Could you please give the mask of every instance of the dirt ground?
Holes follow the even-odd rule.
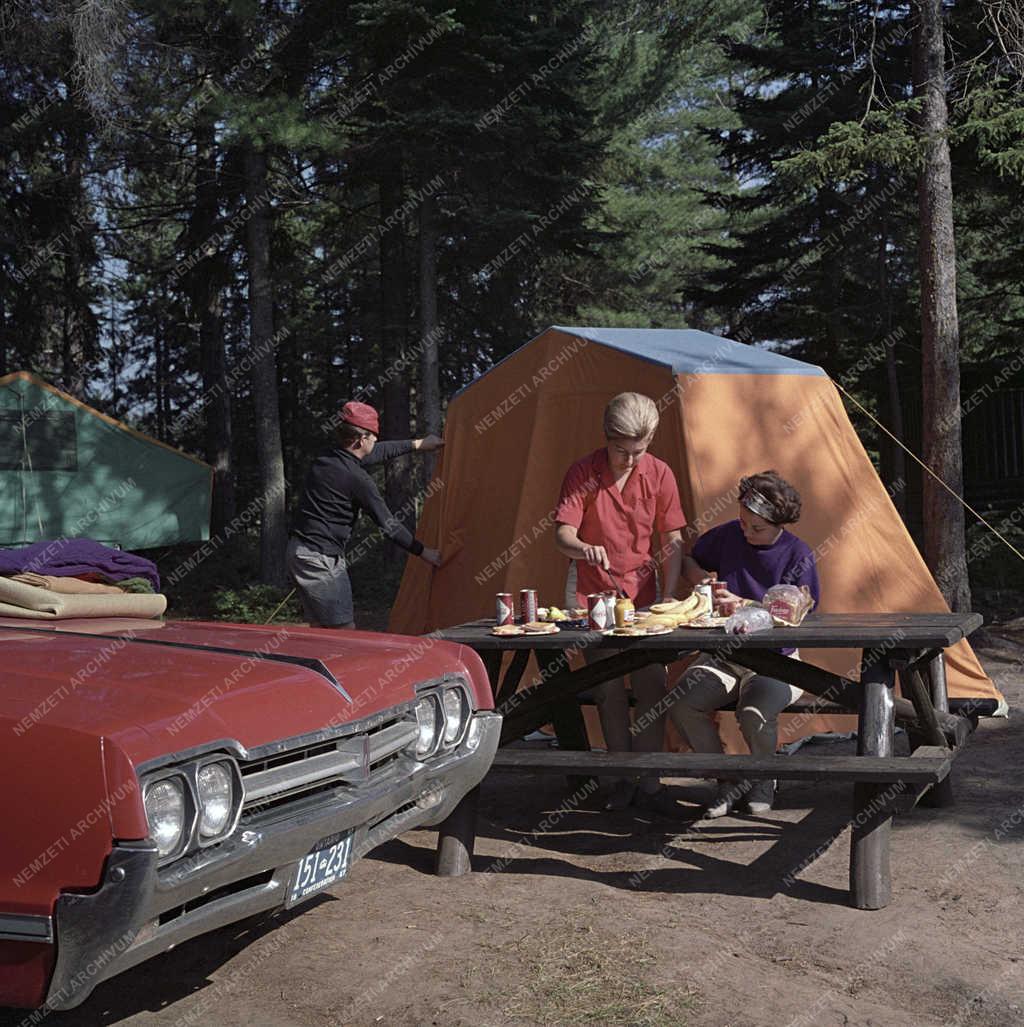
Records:
[[[535,780],[494,773],[482,786],[482,818],[473,875],[454,880],[431,876],[435,833],[415,831],[358,862],[345,883],[291,915],[259,917],[203,937],[101,985],[83,1007],[45,1019],[53,1027],[118,1024],[289,1027],[293,1025],[690,1025],[694,1027],[1024,1025],[1024,717],[984,720],[955,767],[956,807],[944,810],[921,808],[896,820],[892,851],[893,902],[882,912],[855,911],[847,905],[850,787],[786,783],[775,811],[761,818],[741,814],[703,825],[694,820],[709,786],[693,781],[672,782],[667,804],[615,814],[600,812],[597,795],[574,797],[560,777]],[[979,653],[1016,712],[1024,707],[1024,632],[990,633]],[[0,1013],[1,1027],[23,1023],[24,1014]]]

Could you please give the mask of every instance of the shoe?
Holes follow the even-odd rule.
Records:
[[[604,805],[605,811],[620,811],[629,807],[635,799],[637,791],[637,783],[629,779],[619,779],[611,788]]]
[[[715,819],[725,816],[730,813],[733,807],[733,800],[726,795],[718,795],[706,808],[704,814],[704,819]]]
[[[747,793],[746,804],[748,811],[755,815],[761,815],[771,811],[773,806],[775,789],[775,782],[772,778],[755,782]]]
[[[716,819],[727,815],[750,787],[747,781],[719,781],[717,791],[714,797],[705,809],[704,818],[709,819]]]
[[[678,817],[680,811],[677,800],[666,787],[663,786],[653,793],[645,793],[642,789],[638,792],[635,802],[637,808],[651,814],[674,819]]]

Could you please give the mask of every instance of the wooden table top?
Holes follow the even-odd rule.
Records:
[[[819,648],[879,648],[895,651],[945,648],[966,637],[983,623],[983,618],[978,613],[834,613],[812,614],[798,627],[777,628],[745,635],[727,635],[722,628],[710,629],[678,628],[667,634],[634,638],[610,636],[582,629],[565,629],[546,635],[496,636],[490,633],[494,625],[494,619],[483,619],[431,632],[433,636],[464,644],[479,652],[499,650],[588,648],[618,651],[635,648],[668,653],[698,650],[773,649],[796,647]]]

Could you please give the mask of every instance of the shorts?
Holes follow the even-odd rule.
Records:
[[[295,584],[306,618],[311,624],[326,627],[337,627],[350,624],[354,621],[352,593],[344,555],[325,555],[297,538],[293,537],[289,541],[286,556],[287,569]]]

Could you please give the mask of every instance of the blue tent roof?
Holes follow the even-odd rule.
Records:
[[[550,326],[517,350],[503,358],[472,382],[456,391],[453,397],[472,387],[483,376],[492,372],[515,354],[550,331],[558,331],[587,339],[672,369],[673,374],[744,374],[828,376],[822,368],[772,351],[694,329],[651,329]]]
[[[670,368],[676,374],[772,374],[826,376],[822,368],[755,346],[737,342],[713,334],[691,329],[648,329],[552,326],[556,330],[585,338]]]

